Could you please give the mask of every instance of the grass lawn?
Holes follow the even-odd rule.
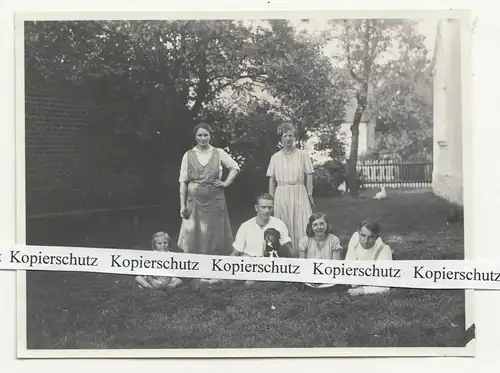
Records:
[[[351,297],[341,291],[305,289],[298,285],[259,284],[252,288],[236,285],[221,284],[208,287],[196,287],[188,283],[173,291],[142,291],[134,285],[132,276],[61,272],[30,272],[27,276],[27,325],[28,349],[196,348],[337,347],[464,347],[465,317],[464,290],[435,290],[393,289],[388,294]],[[395,259],[463,259],[464,247],[463,226],[446,226],[448,204],[426,191],[388,191],[389,197],[382,202],[371,199],[376,191],[367,190],[358,201],[347,197],[316,200],[318,210],[327,212],[344,248],[360,220],[370,217],[378,220],[382,224],[384,240],[395,250]],[[63,219],[28,224],[28,244],[87,245],[124,248],[148,245],[148,238],[154,231],[166,229],[175,237],[179,225],[177,221],[165,227],[154,212],[141,217],[139,228],[132,230],[124,217],[100,221],[95,218],[91,221]],[[252,209],[233,209],[230,214],[234,230],[253,214]]]

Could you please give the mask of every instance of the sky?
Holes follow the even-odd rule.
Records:
[[[418,22],[417,25],[418,30],[425,37],[425,45],[429,53],[428,58],[432,59],[433,52],[435,43],[435,39],[437,32],[438,19],[434,18],[429,18],[427,19],[413,19]],[[309,19],[308,23],[300,20],[288,19],[297,30],[307,29],[306,30],[311,33],[319,33],[326,30],[328,26],[328,19]],[[326,56],[334,56],[339,53],[336,52],[337,48],[335,42],[331,42],[323,49]],[[244,22],[257,26],[269,27],[269,24],[264,21],[256,20],[249,20]]]
[[[418,20],[417,26],[418,30],[425,38],[425,45],[428,50],[428,58],[432,59],[437,31],[438,21],[437,19],[425,19],[421,20]],[[314,151],[314,145],[319,139],[313,133],[311,136],[306,143],[305,146],[309,151],[313,159],[314,163],[324,163],[329,159],[328,155],[328,151]],[[326,28],[326,21],[316,20],[311,20],[307,23],[304,23],[298,20],[292,22],[298,28],[305,28],[310,32],[320,32]],[[349,126],[344,126],[338,135],[342,140],[347,142],[347,151],[349,151],[350,137],[351,136]],[[324,52],[326,55],[335,56],[337,47],[332,43],[325,48]],[[366,137],[365,128],[360,128],[360,142],[364,135]]]
[[[438,19],[428,19],[414,20],[418,22],[417,25],[418,31],[425,37],[425,45],[429,52],[428,58],[432,59],[437,31]],[[290,19],[290,22],[298,29],[305,29],[311,33],[318,33],[327,29],[328,19],[311,19],[306,23],[298,19],[294,20]],[[328,160],[328,151],[315,151],[313,148],[318,139],[316,135],[312,134],[308,141],[304,145],[310,152],[314,162],[317,163],[322,163]],[[324,52],[326,56],[334,56],[338,53],[336,43],[331,43],[325,47]],[[343,142],[346,141],[348,151],[350,140],[350,131],[346,130],[342,130],[338,135],[341,137]],[[264,97],[269,100],[274,100],[267,94],[256,87],[254,93],[257,96]],[[252,24],[268,27],[268,24],[262,21],[251,20]],[[231,101],[231,90],[229,89],[222,94]],[[361,138],[365,134],[360,134]]]
[[[438,18],[428,18],[424,19],[412,19],[418,22],[418,29],[425,38],[426,42],[426,46],[432,53],[434,46],[434,42],[437,29]],[[316,32],[320,32],[326,30],[327,28],[328,19],[309,19],[307,23],[303,22],[298,19],[289,19],[293,26],[294,26],[298,29],[305,29],[312,33]],[[262,21],[252,20],[251,23],[258,25],[267,26],[267,24]]]
[[[431,58],[433,51],[434,47],[434,43],[437,30],[437,19],[423,19],[419,20],[415,19],[415,21],[418,21],[418,30],[425,38],[425,44],[428,50]],[[310,33],[319,32],[323,31],[327,29],[327,24],[328,20],[311,19],[308,23],[301,22],[300,20],[291,20],[292,24],[298,29],[307,29]],[[325,54],[335,55],[336,46],[332,43],[325,48]]]

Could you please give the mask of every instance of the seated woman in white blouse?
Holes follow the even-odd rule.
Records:
[[[379,260],[392,260],[392,251],[390,247],[383,242],[380,236],[380,225],[375,221],[366,220],[361,223],[359,229],[352,236],[349,242],[345,260],[368,260],[372,261]],[[389,291],[390,287],[366,286],[355,286],[348,290],[349,295],[357,295],[381,293]]]

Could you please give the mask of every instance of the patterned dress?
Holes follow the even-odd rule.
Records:
[[[336,236],[332,234],[328,234],[324,242],[324,247],[320,248],[317,240],[313,237],[304,236],[299,243],[299,251],[305,253],[307,259],[335,260],[341,260],[342,248],[340,244],[340,240]]]
[[[184,252],[197,254],[230,255],[232,248],[233,236],[228,215],[224,189],[212,186],[214,182],[219,179],[221,163],[220,156],[221,149],[212,148],[212,153],[207,164],[202,165],[199,160],[194,149],[187,152],[185,158],[187,165],[185,181],[181,174],[181,181],[187,182],[187,207],[189,214],[188,220],[183,218],[178,241],[178,245]]]
[[[292,257],[299,257],[299,240],[306,235],[306,227],[312,211],[305,185],[305,175],[314,173],[312,162],[310,156],[306,151],[299,149],[295,149],[290,155],[286,154],[282,150],[274,154],[271,158],[267,172],[267,176],[276,179],[277,185],[274,197],[274,216],[283,221],[287,225],[292,242]]]

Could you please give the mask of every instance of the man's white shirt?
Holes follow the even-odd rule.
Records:
[[[281,245],[291,242],[288,230],[284,222],[277,218],[271,216],[267,225],[261,228],[257,223],[255,216],[242,224],[238,230],[233,246],[234,249],[242,254],[254,257],[259,257],[263,256],[265,246],[264,231],[269,228],[273,228],[280,232],[281,237],[280,242]]]

